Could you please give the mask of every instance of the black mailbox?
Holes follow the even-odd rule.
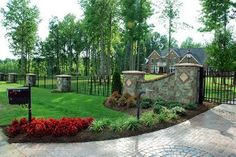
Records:
[[[30,92],[29,88],[19,88],[15,89],[8,89],[8,94],[9,104],[29,104],[30,102]]]

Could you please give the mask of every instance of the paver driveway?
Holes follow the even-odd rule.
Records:
[[[9,144],[5,141],[4,136],[0,132],[0,157],[22,157],[26,156],[39,157],[88,157],[99,156],[106,157],[104,156],[113,157],[118,156],[123,157],[136,156],[140,157],[145,156],[149,157],[160,156],[200,156],[231,157],[236,157],[236,106],[225,105],[221,105],[195,117],[190,120],[172,127],[151,133],[145,134],[138,136],[113,140],[97,142],[60,144]]]

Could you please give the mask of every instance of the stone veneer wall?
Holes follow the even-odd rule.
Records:
[[[30,84],[32,86],[36,86],[36,74],[26,74],[26,85]]]
[[[142,91],[147,91],[146,94],[144,94],[144,98],[145,97],[153,99],[156,99],[161,98],[165,100],[170,100],[174,101],[175,99],[175,90],[174,92],[175,84],[175,76],[174,74],[170,74],[153,80],[143,81],[139,81],[140,85],[141,86],[139,90]],[[154,90],[152,91],[148,91],[149,90]]]
[[[136,95],[141,91],[146,91],[146,93],[143,97],[154,99],[162,98],[163,99],[171,101],[175,101],[186,104],[193,103],[197,103],[198,101],[199,83],[199,72],[198,72],[201,66],[202,65],[188,63],[184,63],[182,64],[177,64],[175,74],[170,74],[157,79],[145,81],[144,78],[144,74],[146,73],[140,72],[128,72],[130,71],[123,72],[124,76],[124,80],[123,93],[126,92],[130,93],[132,95]]]
[[[144,78],[145,72],[135,71],[124,71],[122,72],[124,75],[125,76],[123,81],[124,83],[123,93],[128,93],[134,96],[137,95],[138,89],[137,85],[138,81],[144,81]]]
[[[175,99],[182,103],[186,104],[191,103],[196,103],[198,102],[199,92],[199,71],[200,67],[202,67],[201,65],[188,63],[182,63],[184,64],[180,64],[176,65],[175,84]]]
[[[71,92],[71,75],[57,75],[57,90],[61,92]]]

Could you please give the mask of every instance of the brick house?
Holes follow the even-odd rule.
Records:
[[[169,53],[168,50],[164,50],[160,52],[155,51],[155,50],[147,57],[144,66],[143,64],[144,71],[146,71],[148,73],[169,73],[174,71],[175,69],[174,65],[178,63],[190,63],[199,64],[205,66],[207,55],[203,48],[183,49],[176,48],[172,48]]]

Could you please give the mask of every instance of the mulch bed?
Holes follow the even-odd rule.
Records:
[[[193,117],[206,111],[215,106],[217,104],[205,103],[203,105],[199,105],[197,109],[195,110],[187,110],[187,112],[184,116],[180,117],[180,119],[167,122],[158,123],[156,126],[152,127],[147,127],[143,126],[137,130],[135,131],[124,131],[119,133],[108,130],[105,130],[99,133],[92,132],[88,130],[89,129],[79,132],[76,136],[68,137],[59,137],[47,136],[38,138],[34,137],[29,137],[25,135],[20,134],[15,137],[11,138],[9,136],[8,141],[10,143],[24,143],[28,142],[35,143],[63,143],[78,142],[82,142],[97,141],[115,139],[119,138],[126,137],[134,136],[159,130],[178,124],[192,118]],[[132,115],[136,115],[136,110],[135,108],[131,109],[123,110],[123,111]],[[7,126],[2,126],[4,133],[7,134],[6,130]],[[149,110],[151,109],[146,109],[141,111],[144,112]]]

